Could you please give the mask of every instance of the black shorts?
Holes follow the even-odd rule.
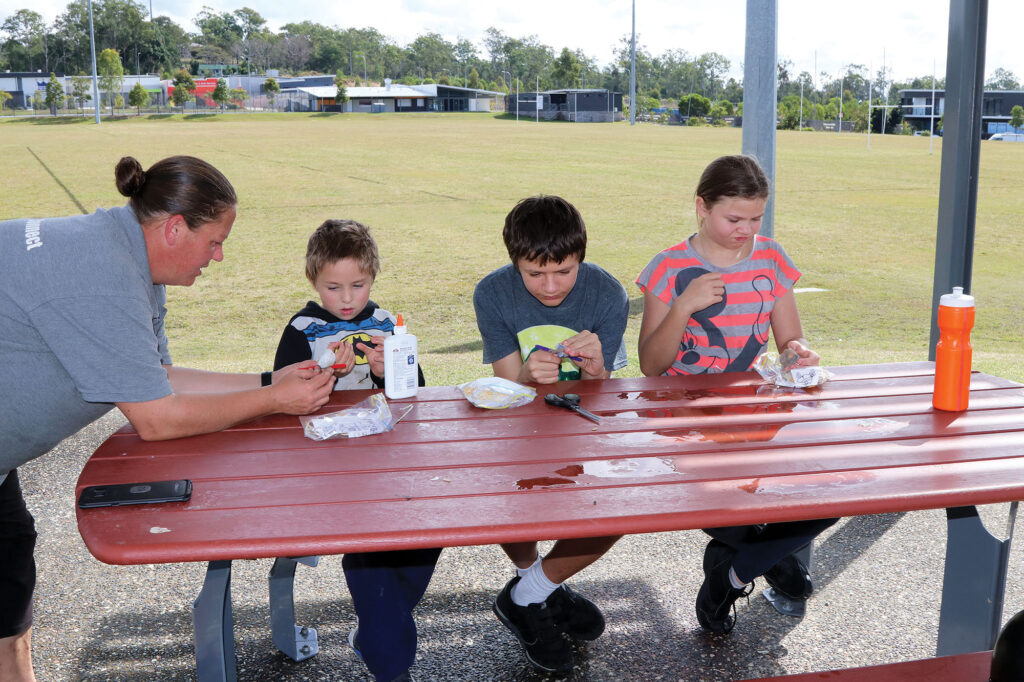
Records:
[[[27,509],[21,491],[16,470],[12,470],[0,486],[0,557],[5,557],[0,563],[0,638],[15,636],[23,633],[32,626],[32,597],[35,585],[36,571],[33,555],[36,537],[33,518]]]

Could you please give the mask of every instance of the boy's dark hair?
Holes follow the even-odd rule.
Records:
[[[706,167],[702,174],[694,196],[700,197],[709,208],[725,197],[738,197],[746,199],[762,198],[767,199],[770,192],[770,185],[768,179],[756,159],[746,155],[731,155],[717,158]]]
[[[370,274],[374,279],[380,270],[380,264],[377,246],[366,225],[353,220],[330,219],[322,223],[309,238],[306,254],[306,277],[313,283],[325,265],[346,258],[356,258],[362,271]]]
[[[570,256],[577,255],[580,262],[584,261],[587,240],[585,224],[579,212],[571,203],[560,197],[552,195],[539,195],[521,200],[506,216],[503,231],[503,238],[513,265],[522,259],[536,261],[541,267],[549,261],[560,263]]]

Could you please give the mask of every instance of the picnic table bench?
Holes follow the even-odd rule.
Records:
[[[948,508],[948,538],[937,654],[952,655],[992,649],[999,625],[1009,546],[986,531],[973,505],[1024,499],[1024,386],[983,373],[973,373],[969,411],[941,413],[931,407],[933,362],[832,367],[835,377],[822,387],[803,390],[772,387],[752,372],[689,377],[630,378],[560,383],[556,391],[580,393],[583,406],[603,417],[599,425],[539,399],[514,410],[494,411],[472,407],[455,387],[426,387],[413,399],[392,402],[393,408],[413,408],[391,432],[357,439],[315,442],[304,437],[298,418],[276,414],[217,433],[163,442],[144,442],[127,426],[98,447],[83,470],[77,486],[191,478],[195,489],[188,503],[77,510],[80,532],[92,555],[111,565],[208,561],[207,578],[194,607],[197,666],[201,680],[231,680],[235,673],[230,594],[231,560],[279,557],[271,572],[271,610],[275,644],[296,661],[317,653],[315,629],[295,625],[291,588],[296,562],[314,564],[317,555],[652,532],[940,508]],[[372,392],[336,392],[325,412],[356,403]]]

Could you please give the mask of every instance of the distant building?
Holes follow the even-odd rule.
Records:
[[[903,120],[908,123],[917,130],[939,130],[938,120],[944,114],[945,90],[934,90],[934,108],[933,105],[933,91],[929,89],[908,89],[899,91]],[[986,90],[982,96],[981,137],[986,139],[993,134],[1010,131],[1009,123],[1013,106],[1019,105],[1024,107],[1024,91],[1008,91]]]
[[[605,89],[561,89],[538,92],[529,92],[509,93],[506,97],[506,111],[511,114],[531,118],[537,117],[547,120],[561,120],[585,122],[601,121],[606,122],[622,120],[622,94],[609,91]]]
[[[33,95],[38,90],[45,92],[46,86],[50,76],[49,72],[38,71],[30,72],[7,72],[0,72],[0,91],[5,91],[12,95],[12,99],[5,106],[9,108],[30,108]],[[56,72],[56,76],[63,84],[64,78],[64,72]]]
[[[349,99],[343,108],[336,103],[337,86],[333,85],[325,86],[306,85],[295,87],[280,80],[281,99],[287,101],[286,108],[295,111],[340,111],[360,113],[406,112],[493,112],[502,93],[484,90],[436,84],[407,85],[393,84],[386,78],[384,86],[362,87],[349,87],[345,90]]]

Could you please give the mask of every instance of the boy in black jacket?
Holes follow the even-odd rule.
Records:
[[[353,220],[327,220],[310,236],[306,256],[306,274],[320,298],[320,304],[311,301],[290,320],[281,337],[275,359],[275,369],[306,359],[319,360],[326,349],[335,352],[336,378],[334,390],[382,388],[384,383],[383,338],[393,333],[396,318],[369,299],[371,287],[380,268],[377,247],[366,226]],[[427,588],[441,549],[430,549],[346,554],[341,561],[359,624],[349,635],[349,642],[378,682],[411,680],[409,670],[415,659],[417,637],[412,612]],[[421,369],[418,385],[426,385]]]

